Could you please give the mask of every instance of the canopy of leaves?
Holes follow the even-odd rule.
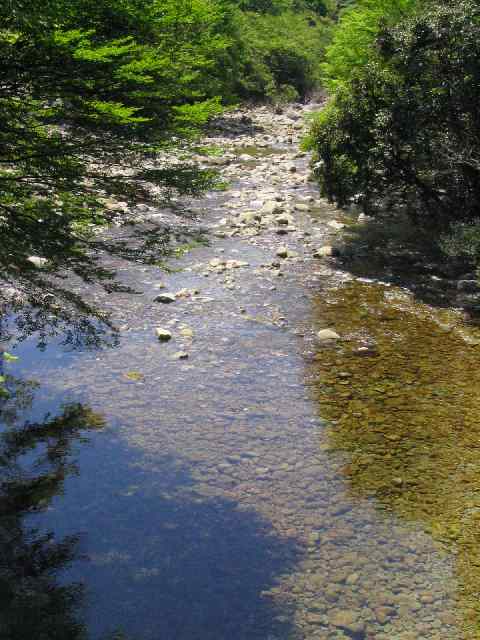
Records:
[[[413,11],[419,5],[419,0],[359,0],[354,3],[349,3],[342,12],[339,23],[333,34],[332,41],[327,48],[322,69],[324,82],[332,90],[340,83],[348,83],[356,71],[374,59],[379,60],[376,44],[380,31],[388,25],[393,25]]]

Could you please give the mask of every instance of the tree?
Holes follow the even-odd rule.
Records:
[[[317,172],[325,194],[343,205],[356,199],[369,214],[376,215],[385,212],[406,213],[415,220],[442,229],[453,220],[470,220],[480,217],[480,123],[478,110],[480,75],[478,61],[480,54],[480,8],[477,2],[465,0],[455,6],[431,4],[414,16],[399,23],[396,27],[383,29],[376,40],[378,60],[374,58],[353,74],[349,82],[340,86],[328,108],[319,118],[314,128],[312,140],[318,155]]]
[[[28,1],[10,0],[0,8],[0,53],[3,62],[0,71],[0,225],[2,232],[0,267],[3,281],[15,286],[19,298],[34,307],[40,300],[53,312],[59,312],[46,298],[61,304],[67,317],[83,303],[51,278],[67,269],[88,280],[110,281],[112,274],[98,268],[91,251],[96,246],[92,230],[114,218],[115,202],[157,201],[174,190],[193,194],[207,185],[212,177],[179,164],[172,168],[155,161],[156,156],[173,135],[189,135],[220,111],[221,72],[230,42],[227,34],[230,17],[228,6],[213,0],[75,0]]]

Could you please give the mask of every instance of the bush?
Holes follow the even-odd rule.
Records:
[[[325,112],[320,115],[313,127],[310,142],[317,154],[316,172],[325,195],[343,205],[355,200],[371,215],[377,215],[386,209],[407,213],[413,219],[444,229],[454,220],[466,220],[480,217],[480,115],[478,108],[480,97],[480,6],[473,0],[464,0],[455,6],[440,6],[433,4],[393,28],[383,28],[376,41],[378,56],[355,72],[349,82],[341,84]]]

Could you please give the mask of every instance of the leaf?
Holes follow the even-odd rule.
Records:
[[[18,360],[19,358],[18,356],[14,356],[7,352],[4,352],[3,355],[4,360],[8,362],[13,362]]]

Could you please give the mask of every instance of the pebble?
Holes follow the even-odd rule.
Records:
[[[29,262],[37,268],[43,268],[47,266],[48,262],[48,259],[37,256],[29,256],[27,259],[28,263]]]
[[[168,293],[162,293],[160,294],[154,298],[154,302],[158,302],[160,303],[167,304],[172,303],[176,301],[176,297],[174,294]]]
[[[313,256],[315,258],[320,258],[329,257],[333,256],[334,252],[333,247],[329,245],[325,245],[325,246],[319,248],[314,251]]]
[[[188,353],[183,351],[179,351],[174,354],[173,357],[178,360],[185,360],[189,358],[189,354]]]
[[[324,330],[320,330],[317,334],[317,337],[321,342],[336,341],[341,339],[341,336],[337,333],[331,329],[322,329]]]
[[[165,329],[161,328],[156,328],[155,331],[156,335],[160,342],[167,342],[171,340],[172,338],[172,333],[169,331]]]
[[[365,624],[359,617],[356,611],[352,610],[337,610],[329,615],[329,620],[330,624],[341,629],[351,632],[355,634],[359,634],[363,632],[365,628]]]

